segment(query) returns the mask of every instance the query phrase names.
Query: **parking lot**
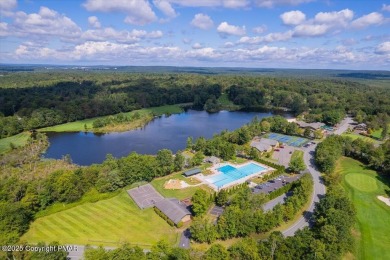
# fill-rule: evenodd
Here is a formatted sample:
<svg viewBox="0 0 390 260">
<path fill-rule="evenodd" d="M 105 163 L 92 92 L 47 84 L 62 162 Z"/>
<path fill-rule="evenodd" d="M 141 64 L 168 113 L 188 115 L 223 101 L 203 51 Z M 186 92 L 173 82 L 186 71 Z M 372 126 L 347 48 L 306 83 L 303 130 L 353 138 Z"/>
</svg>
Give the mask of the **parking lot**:
<svg viewBox="0 0 390 260">
<path fill-rule="evenodd" d="M 267 194 L 280 188 L 286 185 L 287 184 L 297 180 L 303 175 L 292 175 L 291 176 L 287 175 L 282 175 L 266 182 L 262 184 L 260 184 L 251 189 L 253 193 L 263 193 Z"/>
<path fill-rule="evenodd" d="M 278 161 L 278 164 L 288 167 L 289 163 L 291 159 L 292 153 L 294 152 L 295 148 L 291 146 L 286 145 L 284 146 L 280 146 L 280 147 L 275 149 L 272 156 L 273 159 Z"/>
</svg>

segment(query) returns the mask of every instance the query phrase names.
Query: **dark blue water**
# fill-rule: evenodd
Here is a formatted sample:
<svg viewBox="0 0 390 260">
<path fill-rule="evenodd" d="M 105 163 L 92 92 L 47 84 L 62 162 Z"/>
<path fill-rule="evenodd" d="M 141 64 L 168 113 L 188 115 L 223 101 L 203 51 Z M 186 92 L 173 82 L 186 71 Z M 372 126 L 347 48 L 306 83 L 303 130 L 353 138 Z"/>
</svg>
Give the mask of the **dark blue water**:
<svg viewBox="0 0 390 260">
<path fill-rule="evenodd" d="M 141 154 L 156 154 L 158 150 L 165 148 L 172 150 L 174 152 L 185 148 L 187 139 L 190 135 L 195 139 L 201 136 L 211 138 L 214 134 L 219 133 L 223 130 L 234 130 L 249 122 L 256 116 L 262 118 L 273 115 L 271 113 L 249 112 L 230 112 L 224 111 L 210 114 L 204 111 L 199 111 L 189 110 L 186 112 L 165 117 L 165 116 L 155 119 L 144 127 L 140 129 L 119 133 L 112 133 L 101 135 L 81 132 L 75 133 L 47 133 L 50 141 L 50 146 L 45 155 L 46 158 L 54 158 L 59 159 L 69 153 L 74 163 L 81 165 L 89 165 L 95 163 L 101 163 L 106 158 L 106 154 L 110 153 L 117 158 L 123 157 L 134 151 Z"/>
</svg>

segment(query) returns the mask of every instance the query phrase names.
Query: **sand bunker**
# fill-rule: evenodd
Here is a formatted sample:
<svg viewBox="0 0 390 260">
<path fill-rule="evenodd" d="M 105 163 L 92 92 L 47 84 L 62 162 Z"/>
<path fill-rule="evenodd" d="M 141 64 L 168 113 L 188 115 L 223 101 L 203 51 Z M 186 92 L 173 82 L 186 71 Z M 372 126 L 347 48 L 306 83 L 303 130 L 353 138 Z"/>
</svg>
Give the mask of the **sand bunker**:
<svg viewBox="0 0 390 260">
<path fill-rule="evenodd" d="M 189 186 L 185 181 L 178 180 L 176 179 L 171 179 L 166 182 L 165 181 L 164 188 L 167 189 L 181 189 L 185 188 Z"/>
<path fill-rule="evenodd" d="M 385 203 L 389 206 L 390 206 L 390 198 L 387 198 L 383 196 L 377 196 L 377 198 Z"/>
</svg>

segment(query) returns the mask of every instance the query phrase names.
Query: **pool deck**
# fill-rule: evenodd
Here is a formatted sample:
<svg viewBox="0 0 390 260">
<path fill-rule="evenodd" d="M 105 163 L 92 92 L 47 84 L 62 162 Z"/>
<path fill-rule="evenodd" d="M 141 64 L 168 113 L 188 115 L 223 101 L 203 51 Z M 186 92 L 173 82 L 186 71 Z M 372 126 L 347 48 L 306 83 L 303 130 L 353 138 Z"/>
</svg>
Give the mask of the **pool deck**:
<svg viewBox="0 0 390 260">
<path fill-rule="evenodd" d="M 208 168 L 213 174 L 205 176 L 206 175 L 201 174 L 201 173 L 194 176 L 192 177 L 194 177 L 203 183 L 206 184 L 214 190 L 217 191 L 231 187 L 236 185 L 241 184 L 252 178 L 264 175 L 270 172 L 270 171 L 274 171 L 275 169 L 263 164 L 259 163 L 255 161 L 250 161 L 240 164 L 234 164 L 229 162 L 221 163 L 216 164 L 209 168 Z M 265 168 L 264 170 L 254 173 L 236 180 L 223 185 L 219 187 L 207 180 L 210 178 L 221 174 L 223 174 L 217 169 L 219 168 L 228 165 L 232 166 L 236 168 L 242 167 L 252 163 L 262 167 Z"/>
</svg>

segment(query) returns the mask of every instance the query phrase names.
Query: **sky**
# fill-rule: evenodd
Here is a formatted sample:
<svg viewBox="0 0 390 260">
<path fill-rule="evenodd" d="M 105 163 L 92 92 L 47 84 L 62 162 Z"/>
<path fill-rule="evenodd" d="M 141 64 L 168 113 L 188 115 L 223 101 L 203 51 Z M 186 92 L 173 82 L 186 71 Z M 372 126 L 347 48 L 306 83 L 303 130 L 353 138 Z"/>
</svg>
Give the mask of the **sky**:
<svg viewBox="0 0 390 260">
<path fill-rule="evenodd" d="M 390 70 L 390 0 L 384 0 L 65 0 L 0 0 L 0 63 L 27 64 L 99 65 L 162 66 L 249 67 L 265 68 L 355 69 L 374 70 Z"/>
</svg>

